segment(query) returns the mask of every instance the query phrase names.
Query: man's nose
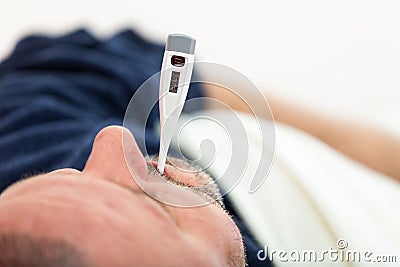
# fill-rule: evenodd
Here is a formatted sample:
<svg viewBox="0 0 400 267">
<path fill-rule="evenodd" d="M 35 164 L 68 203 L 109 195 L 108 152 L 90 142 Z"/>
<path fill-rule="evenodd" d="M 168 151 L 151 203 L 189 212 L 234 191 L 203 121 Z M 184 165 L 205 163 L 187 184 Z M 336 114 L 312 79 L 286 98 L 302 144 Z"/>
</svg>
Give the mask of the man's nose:
<svg viewBox="0 0 400 267">
<path fill-rule="evenodd" d="M 94 177 L 111 181 L 132 189 L 140 189 L 134 179 L 145 177 L 147 171 L 146 162 L 133 136 L 129 130 L 123 127 L 117 126 L 109 126 L 102 129 L 97 135 L 94 141 L 91 153 L 87 161 L 83 172 L 87 173 Z"/>
</svg>

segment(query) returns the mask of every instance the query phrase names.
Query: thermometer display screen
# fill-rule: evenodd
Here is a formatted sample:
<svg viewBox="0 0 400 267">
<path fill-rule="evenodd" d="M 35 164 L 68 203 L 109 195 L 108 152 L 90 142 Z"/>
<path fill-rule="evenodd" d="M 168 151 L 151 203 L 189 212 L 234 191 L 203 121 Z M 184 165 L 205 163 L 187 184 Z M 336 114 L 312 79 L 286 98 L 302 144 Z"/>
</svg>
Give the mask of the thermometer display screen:
<svg viewBox="0 0 400 267">
<path fill-rule="evenodd" d="M 179 82 L 180 72 L 172 71 L 170 83 L 169 92 L 173 93 L 177 93 Z"/>
</svg>

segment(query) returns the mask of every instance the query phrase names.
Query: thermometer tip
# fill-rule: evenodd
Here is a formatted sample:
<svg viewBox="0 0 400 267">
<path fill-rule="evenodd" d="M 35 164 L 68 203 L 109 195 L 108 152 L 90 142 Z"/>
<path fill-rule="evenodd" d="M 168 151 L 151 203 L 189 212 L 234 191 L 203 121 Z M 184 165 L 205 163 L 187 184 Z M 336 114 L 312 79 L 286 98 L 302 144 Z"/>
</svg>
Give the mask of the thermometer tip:
<svg viewBox="0 0 400 267">
<path fill-rule="evenodd" d="M 165 164 L 159 162 L 157 166 L 157 169 L 160 174 L 163 174 L 164 172 L 164 168 Z"/>
</svg>

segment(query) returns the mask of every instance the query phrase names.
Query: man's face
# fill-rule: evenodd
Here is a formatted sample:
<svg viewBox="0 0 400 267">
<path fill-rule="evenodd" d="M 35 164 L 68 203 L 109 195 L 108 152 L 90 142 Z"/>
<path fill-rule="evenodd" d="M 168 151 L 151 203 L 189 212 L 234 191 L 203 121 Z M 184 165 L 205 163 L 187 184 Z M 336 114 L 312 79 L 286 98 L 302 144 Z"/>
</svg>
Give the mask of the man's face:
<svg viewBox="0 0 400 267">
<path fill-rule="evenodd" d="M 135 143 L 133 136 L 121 127 L 111 126 L 100 131 L 95 140 L 91 154 L 82 172 L 71 169 L 63 169 L 22 181 L 8 188 L 0 197 L 0 232 L 5 231 L 32 234 L 39 237 L 60 239 L 73 244 L 98 266 L 244 266 L 243 249 L 241 236 L 236 226 L 229 216 L 218 203 L 192 208 L 181 208 L 168 205 L 154 199 L 142 191 L 133 178 L 131 173 L 144 176 L 148 175 L 148 164 Z M 166 173 L 171 179 L 194 187 L 198 183 L 206 183 L 201 176 L 182 172 L 172 166 L 167 166 Z M 129 144 L 129 154 L 133 158 L 127 159 L 131 172 L 126 165 L 122 143 L 122 132 L 129 139 L 123 143 Z M 199 197 L 198 193 L 192 192 L 194 199 Z"/>
</svg>

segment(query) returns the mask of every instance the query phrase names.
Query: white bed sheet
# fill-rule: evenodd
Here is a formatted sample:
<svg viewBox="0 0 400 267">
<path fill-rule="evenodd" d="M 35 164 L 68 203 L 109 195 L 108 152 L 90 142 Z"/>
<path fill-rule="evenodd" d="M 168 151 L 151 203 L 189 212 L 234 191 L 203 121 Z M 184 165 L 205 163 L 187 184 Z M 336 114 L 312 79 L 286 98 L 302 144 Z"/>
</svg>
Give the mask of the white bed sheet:
<svg viewBox="0 0 400 267">
<path fill-rule="evenodd" d="M 280 124 L 276 124 L 276 144 L 275 159 L 269 176 L 261 188 L 252 195 L 248 191 L 260 154 L 257 133 L 257 127 L 253 118 L 241 113 L 242 122 L 250 136 L 248 143 L 250 154 L 250 163 L 241 182 L 229 193 L 237 209 L 254 233 L 261 245 L 268 245 L 269 250 L 299 251 L 314 250 L 319 253 L 331 247 L 338 250 L 337 241 L 344 238 L 348 245 L 347 250 L 355 250 L 361 253 L 371 251 L 373 256 L 382 255 L 395 255 L 400 261 L 400 214 L 398 210 L 400 206 L 400 184 L 392 179 L 374 171 L 342 155 L 318 140 L 293 128 Z M 232 154 L 224 132 L 217 129 L 211 120 L 196 120 L 186 125 L 179 138 L 180 148 L 188 155 L 198 157 L 200 141 L 208 139 L 216 144 L 216 160 L 208 170 L 214 177 L 220 177 L 227 165 L 223 166 Z M 376 263 L 368 263 L 361 259 L 360 262 L 334 262 L 327 260 L 320 262 L 318 266 L 383 266 Z M 192 116 L 216 117 L 222 123 L 230 123 L 229 116 L 224 118 L 224 112 L 207 111 Z M 293 262 L 273 261 L 278 266 L 293 266 Z M 295 266 L 309 266 L 311 262 L 298 262 Z M 262 121 L 267 124 L 272 122 Z"/>
</svg>

